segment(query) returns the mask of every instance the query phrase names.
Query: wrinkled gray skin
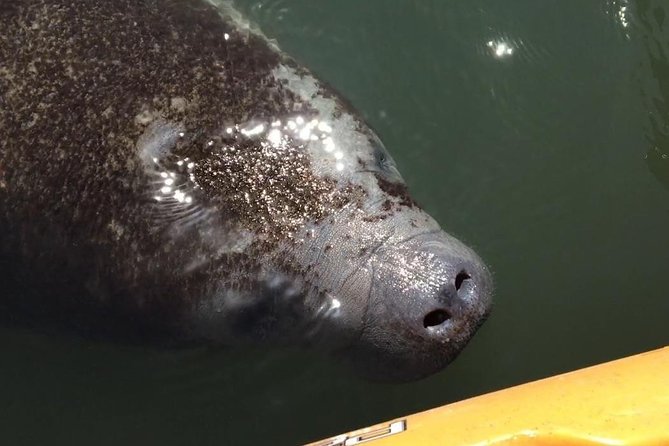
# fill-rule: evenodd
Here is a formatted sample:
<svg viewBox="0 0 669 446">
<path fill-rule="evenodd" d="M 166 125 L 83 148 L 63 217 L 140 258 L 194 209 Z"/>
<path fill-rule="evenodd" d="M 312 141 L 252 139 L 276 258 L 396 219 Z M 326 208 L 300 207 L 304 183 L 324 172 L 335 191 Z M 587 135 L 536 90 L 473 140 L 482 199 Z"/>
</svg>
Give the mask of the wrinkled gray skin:
<svg viewBox="0 0 669 446">
<path fill-rule="evenodd" d="M 194 0 L 15 0 L 0 2 L 0 282 L 3 319 L 43 326 L 69 327 L 93 337 L 176 343 L 184 342 L 301 344 L 331 352 L 355 364 L 363 374 L 378 379 L 406 381 L 439 371 L 458 354 L 488 314 L 491 301 L 491 275 L 474 252 L 447 234 L 412 201 L 400 176 L 380 141 L 345 101 L 243 21 L 230 5 Z"/>
</svg>

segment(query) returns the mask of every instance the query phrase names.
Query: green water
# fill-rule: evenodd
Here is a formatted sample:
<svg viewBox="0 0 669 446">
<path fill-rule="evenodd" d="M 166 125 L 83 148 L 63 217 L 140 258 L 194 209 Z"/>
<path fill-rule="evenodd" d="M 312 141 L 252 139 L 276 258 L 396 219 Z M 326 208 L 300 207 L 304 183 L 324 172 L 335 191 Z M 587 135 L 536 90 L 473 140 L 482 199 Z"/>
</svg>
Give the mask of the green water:
<svg viewBox="0 0 669 446">
<path fill-rule="evenodd" d="M 474 246 L 494 270 L 497 290 L 493 315 L 458 360 L 444 372 L 421 382 L 396 386 L 365 383 L 332 361 L 297 352 L 227 351 L 160 351 L 101 344 L 10 329 L 0 330 L 0 441 L 6 445 L 138 444 L 189 445 L 296 444 L 497 389 L 669 344 L 669 2 L 657 0 L 517 0 L 513 1 L 281 0 L 240 2 L 240 8 L 288 51 L 340 90 L 368 117 L 397 161 L 416 199 L 450 231 Z"/>
</svg>

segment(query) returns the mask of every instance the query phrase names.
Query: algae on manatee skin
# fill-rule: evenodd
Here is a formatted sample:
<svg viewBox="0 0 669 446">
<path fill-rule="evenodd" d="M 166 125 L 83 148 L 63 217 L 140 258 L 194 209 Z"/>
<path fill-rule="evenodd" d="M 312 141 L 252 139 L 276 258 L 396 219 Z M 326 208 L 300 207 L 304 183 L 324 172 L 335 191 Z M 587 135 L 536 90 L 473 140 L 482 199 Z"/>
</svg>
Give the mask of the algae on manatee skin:
<svg viewBox="0 0 669 446">
<path fill-rule="evenodd" d="M 656 82 L 643 84 L 642 91 L 646 103 L 649 121 L 647 136 L 650 146 L 645 157 L 646 162 L 650 171 L 665 188 L 669 189 L 669 7 L 664 0 L 639 0 L 637 4 L 638 28 L 641 34 L 641 40 L 647 57 L 646 62 Z"/>
</svg>

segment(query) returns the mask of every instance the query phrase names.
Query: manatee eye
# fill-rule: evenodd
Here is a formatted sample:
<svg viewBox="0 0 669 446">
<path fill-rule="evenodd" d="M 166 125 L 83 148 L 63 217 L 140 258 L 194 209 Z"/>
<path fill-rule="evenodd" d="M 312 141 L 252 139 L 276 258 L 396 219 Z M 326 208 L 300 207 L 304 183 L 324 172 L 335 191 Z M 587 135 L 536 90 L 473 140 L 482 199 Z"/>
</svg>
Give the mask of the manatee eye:
<svg viewBox="0 0 669 446">
<path fill-rule="evenodd" d="M 403 181 L 394 161 L 390 154 L 388 153 L 383 144 L 375 134 L 370 140 L 372 150 L 370 162 L 374 165 L 369 166 L 377 175 L 381 174 L 387 179 L 393 181 Z"/>
<path fill-rule="evenodd" d="M 374 159 L 376 164 L 381 170 L 386 171 L 390 170 L 391 166 L 395 164 L 392 161 L 392 160 L 383 146 L 377 145 L 374 150 Z"/>
</svg>

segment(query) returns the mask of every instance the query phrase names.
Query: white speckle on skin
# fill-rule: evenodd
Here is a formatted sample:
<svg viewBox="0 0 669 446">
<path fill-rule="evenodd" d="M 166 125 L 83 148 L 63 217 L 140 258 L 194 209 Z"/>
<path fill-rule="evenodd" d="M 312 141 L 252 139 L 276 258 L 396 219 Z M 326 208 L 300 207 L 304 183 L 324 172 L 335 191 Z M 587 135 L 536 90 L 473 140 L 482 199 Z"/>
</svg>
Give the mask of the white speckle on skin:
<svg viewBox="0 0 669 446">
<path fill-rule="evenodd" d="M 152 123 L 159 115 L 158 113 L 149 109 L 145 109 L 139 113 L 135 117 L 135 122 L 140 125 L 146 126 Z"/>
<path fill-rule="evenodd" d="M 286 130 L 299 132 L 297 136 L 306 141 L 305 146 L 311 159 L 311 164 L 315 174 L 321 176 L 338 178 L 343 183 L 352 182 L 364 188 L 372 198 L 380 192 L 375 178 L 371 175 L 357 175 L 359 159 L 369 159 L 373 152 L 368 135 L 360 131 L 360 122 L 358 118 L 345 111 L 335 98 L 323 96 L 320 91 L 320 83 L 310 74 L 299 73 L 290 67 L 280 64 L 272 72 L 275 79 L 282 82 L 305 103 L 311 108 L 318 111 L 318 116 L 310 116 L 308 125 L 304 125 L 306 121 L 303 116 L 298 116 L 287 122 Z M 312 140 L 313 131 L 320 131 L 319 140 Z"/>
<path fill-rule="evenodd" d="M 181 97 L 175 97 L 171 99 L 170 103 L 170 107 L 174 110 L 178 112 L 183 112 L 186 110 L 187 106 L 187 102 L 185 98 Z"/>
<path fill-rule="evenodd" d="M 123 236 L 125 231 L 124 227 L 118 222 L 117 221 L 112 219 L 108 224 L 107 226 L 116 240 L 120 240 Z"/>
</svg>

